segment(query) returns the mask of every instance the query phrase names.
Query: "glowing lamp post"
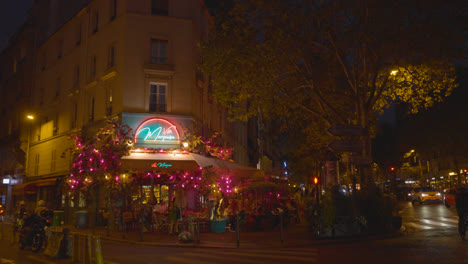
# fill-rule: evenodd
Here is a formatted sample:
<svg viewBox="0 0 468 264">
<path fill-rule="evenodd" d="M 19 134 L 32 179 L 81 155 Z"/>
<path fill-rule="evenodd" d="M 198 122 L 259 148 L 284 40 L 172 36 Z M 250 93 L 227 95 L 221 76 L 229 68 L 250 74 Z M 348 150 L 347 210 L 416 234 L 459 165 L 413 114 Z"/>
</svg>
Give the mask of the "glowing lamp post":
<svg viewBox="0 0 468 264">
<path fill-rule="evenodd" d="M 28 172 L 29 168 L 29 158 L 30 140 L 31 128 L 31 124 L 28 124 L 27 142 L 26 158 L 25 161 L 25 173 L 28 177 L 29 176 Z M 29 114 L 25 117 L 29 120 L 34 120 L 34 115 Z M 28 121 L 30 122 L 32 121 Z"/>
</svg>

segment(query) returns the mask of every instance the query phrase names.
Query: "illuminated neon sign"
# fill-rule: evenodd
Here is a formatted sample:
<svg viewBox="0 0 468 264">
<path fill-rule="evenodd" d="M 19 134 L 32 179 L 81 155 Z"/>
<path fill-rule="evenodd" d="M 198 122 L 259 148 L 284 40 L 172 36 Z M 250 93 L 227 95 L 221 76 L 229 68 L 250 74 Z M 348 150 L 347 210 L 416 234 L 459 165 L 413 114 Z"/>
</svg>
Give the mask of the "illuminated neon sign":
<svg viewBox="0 0 468 264">
<path fill-rule="evenodd" d="M 167 168 L 172 167 L 172 164 L 167 164 L 164 162 L 161 162 L 157 163 L 153 163 L 151 166 L 151 167 L 156 168 Z"/>
<path fill-rule="evenodd" d="M 147 120 L 140 125 L 136 131 L 135 136 L 135 143 L 158 144 L 180 144 L 180 137 L 177 129 L 175 125 L 166 120 L 157 118 L 153 118 L 148 120 Z"/>
</svg>

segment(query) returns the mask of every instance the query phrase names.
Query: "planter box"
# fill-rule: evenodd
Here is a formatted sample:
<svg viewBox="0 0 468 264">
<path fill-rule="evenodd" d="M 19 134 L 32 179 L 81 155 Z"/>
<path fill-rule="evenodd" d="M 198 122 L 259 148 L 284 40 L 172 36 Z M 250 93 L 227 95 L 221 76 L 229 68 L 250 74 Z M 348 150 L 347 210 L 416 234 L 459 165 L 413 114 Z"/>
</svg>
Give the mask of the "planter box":
<svg viewBox="0 0 468 264">
<path fill-rule="evenodd" d="M 217 221 L 211 221 L 210 226 L 210 231 L 213 233 L 219 233 L 226 232 L 226 220 L 221 220 Z"/>
</svg>

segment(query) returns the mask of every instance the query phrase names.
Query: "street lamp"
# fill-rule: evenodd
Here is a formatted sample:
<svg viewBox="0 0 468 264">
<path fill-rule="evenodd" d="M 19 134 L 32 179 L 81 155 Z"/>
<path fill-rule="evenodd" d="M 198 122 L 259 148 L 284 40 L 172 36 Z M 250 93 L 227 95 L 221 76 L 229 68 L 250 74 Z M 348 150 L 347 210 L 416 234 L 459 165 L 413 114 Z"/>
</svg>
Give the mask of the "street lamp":
<svg viewBox="0 0 468 264">
<path fill-rule="evenodd" d="M 29 171 L 29 157 L 30 143 L 31 125 L 32 124 L 28 124 L 27 142 L 26 158 L 25 161 L 25 175 L 29 176 L 28 169 Z M 34 120 L 34 115 L 28 114 L 26 117 L 28 120 Z M 28 121 L 30 122 L 32 121 Z"/>
</svg>

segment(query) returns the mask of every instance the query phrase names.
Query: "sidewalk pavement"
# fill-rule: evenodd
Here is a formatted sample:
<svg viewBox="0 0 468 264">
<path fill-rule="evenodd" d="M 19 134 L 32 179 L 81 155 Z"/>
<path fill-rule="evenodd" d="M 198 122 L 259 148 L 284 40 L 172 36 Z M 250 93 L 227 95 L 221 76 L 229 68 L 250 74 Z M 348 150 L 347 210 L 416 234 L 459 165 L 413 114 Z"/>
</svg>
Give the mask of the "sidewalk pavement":
<svg viewBox="0 0 468 264">
<path fill-rule="evenodd" d="M 393 233 L 371 236 L 349 237 L 323 238 L 317 240 L 308 230 L 306 225 L 297 224 L 289 226 L 283 229 L 282 237 L 280 227 L 273 230 L 268 230 L 252 232 L 239 232 L 239 248 L 261 248 L 284 247 L 302 247 L 317 244 L 326 244 L 386 238 L 400 236 L 400 231 L 396 229 Z M 143 234 L 138 230 L 131 230 L 126 232 L 124 239 L 122 231 L 110 231 L 109 234 L 106 227 L 99 227 L 94 230 L 94 235 L 98 236 L 103 240 L 107 240 L 138 245 L 169 247 L 190 247 L 213 248 L 237 248 L 237 233 L 228 231 L 220 233 L 203 232 L 199 234 L 199 241 L 198 241 L 196 232 L 191 242 L 186 243 L 180 242 L 177 235 L 171 235 L 163 233 L 151 232 L 144 232 Z M 71 232 L 76 232 L 84 234 L 92 234 L 92 229 L 83 229 L 71 228 Z"/>
<path fill-rule="evenodd" d="M 197 232 L 192 238 L 192 242 L 185 243 L 180 242 L 177 235 L 170 235 L 166 233 L 153 232 L 151 231 L 142 233 L 138 228 L 126 231 L 124 235 L 122 231 L 108 231 L 106 227 L 96 227 L 94 231 L 90 228 L 78 228 L 71 226 L 63 226 L 61 227 L 51 227 L 51 230 L 59 231 L 62 228 L 69 228 L 71 232 L 79 233 L 85 235 L 92 235 L 99 236 L 101 240 L 107 240 L 116 242 L 133 244 L 138 245 L 167 247 L 191 247 L 214 248 L 237 248 L 237 233 L 228 231 L 220 233 L 202 232 L 199 233 L 199 239 L 197 239 Z M 268 230 L 252 232 L 239 232 L 239 248 L 260 248 L 283 247 L 300 247 L 317 244 L 341 243 L 339 242 L 382 238 L 398 236 L 400 233 L 399 231 L 389 234 L 374 236 L 348 237 L 326 238 L 318 239 L 314 238 L 308 230 L 306 225 L 297 224 L 291 225 L 283 229 L 283 236 L 279 227 L 272 230 Z M 4 233 L 11 232 L 11 222 L 5 222 Z"/>
</svg>

